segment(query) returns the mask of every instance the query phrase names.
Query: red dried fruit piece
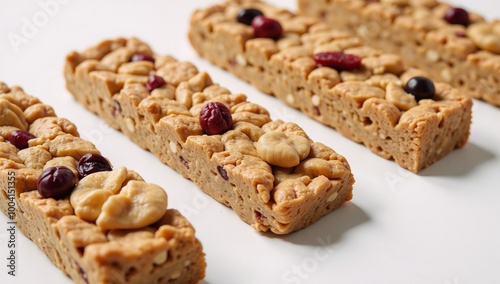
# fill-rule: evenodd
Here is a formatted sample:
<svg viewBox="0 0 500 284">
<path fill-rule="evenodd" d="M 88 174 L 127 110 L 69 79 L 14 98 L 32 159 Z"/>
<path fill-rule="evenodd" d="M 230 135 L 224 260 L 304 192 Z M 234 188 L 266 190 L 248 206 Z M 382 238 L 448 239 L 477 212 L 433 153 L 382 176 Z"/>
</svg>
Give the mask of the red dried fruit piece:
<svg viewBox="0 0 500 284">
<path fill-rule="evenodd" d="M 83 178 L 93 173 L 104 171 L 111 171 L 112 168 L 108 160 L 101 155 L 97 154 L 88 153 L 81 157 L 78 163 L 77 170 L 80 178 Z"/>
<path fill-rule="evenodd" d="M 36 138 L 34 135 L 27 131 L 21 130 L 14 130 L 9 133 L 8 138 L 9 142 L 19 149 L 24 149 L 29 147 L 29 140 L 32 139 Z"/>
<path fill-rule="evenodd" d="M 232 128 L 233 123 L 231 113 L 229 109 L 223 104 L 219 102 L 208 102 L 202 109 L 199 116 L 199 121 L 204 132 L 209 135 L 221 134 Z"/>
<path fill-rule="evenodd" d="M 273 19 L 264 16 L 260 15 L 253 18 L 251 24 L 254 30 L 254 36 L 264 38 L 278 39 L 282 36 L 283 30 L 281 24 L 277 21 Z"/>
<path fill-rule="evenodd" d="M 150 92 L 155 89 L 165 85 L 166 84 L 165 80 L 161 77 L 156 75 L 150 75 L 145 85 L 148 90 Z"/>
<path fill-rule="evenodd" d="M 155 60 L 153 56 L 147 53 L 138 53 L 133 55 L 132 55 L 130 60 L 131 62 L 144 61 L 149 61 L 153 63 L 155 62 Z"/>
<path fill-rule="evenodd" d="M 318 65 L 333 68 L 339 70 L 349 70 L 361 67 L 361 61 L 362 61 L 361 57 L 355 55 L 349 54 L 342 52 L 325 52 L 321 53 L 313 54 L 313 58 Z"/>
<path fill-rule="evenodd" d="M 227 181 L 229 178 L 227 172 L 222 166 L 218 165 L 217 168 L 219 173 L 223 179 Z"/>
<path fill-rule="evenodd" d="M 76 177 L 74 173 L 68 168 L 64 166 L 57 166 L 53 167 L 50 167 L 44 170 L 38 178 L 37 183 L 37 189 L 40 194 L 43 198 L 50 198 L 59 199 L 64 197 L 70 194 L 74 188 L 76 184 Z"/>
<path fill-rule="evenodd" d="M 444 20 L 451 24 L 460 25 L 466 26 L 470 24 L 470 22 L 469 13 L 465 10 L 461 8 L 451 7 L 449 7 L 446 11 L 444 16 Z"/>
</svg>

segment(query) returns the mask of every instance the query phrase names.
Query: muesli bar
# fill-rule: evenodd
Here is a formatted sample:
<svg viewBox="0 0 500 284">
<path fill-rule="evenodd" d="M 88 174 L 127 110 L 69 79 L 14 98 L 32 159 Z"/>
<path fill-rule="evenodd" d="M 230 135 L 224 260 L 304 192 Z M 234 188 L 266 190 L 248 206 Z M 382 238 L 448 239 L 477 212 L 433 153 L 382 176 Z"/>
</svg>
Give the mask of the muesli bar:
<svg viewBox="0 0 500 284">
<path fill-rule="evenodd" d="M 318 121 L 333 128 L 354 141 L 361 143 L 380 156 L 393 160 L 404 168 L 416 173 L 437 161 L 453 150 L 466 144 L 470 132 L 472 100 L 447 84 L 433 82 L 425 72 L 415 69 L 405 69 L 399 56 L 383 52 L 365 45 L 350 33 L 333 29 L 313 18 L 294 14 L 286 10 L 257 1 L 229 1 L 196 11 L 191 18 L 189 36 L 192 45 L 201 56 L 256 86 L 259 90 L 273 95 Z"/>
<path fill-rule="evenodd" d="M 277 234 L 286 234 L 306 227 L 352 198 L 352 187 L 354 179 L 347 161 L 333 150 L 321 143 L 312 141 L 297 124 L 271 119 L 266 109 L 248 101 L 245 95 L 231 92 L 218 84 L 214 84 L 207 73 L 201 72 L 191 63 L 178 61 L 171 57 L 154 53 L 148 45 L 134 38 L 119 38 L 102 42 L 82 52 L 72 52 L 67 57 L 64 71 L 68 89 L 79 102 L 145 149 L 149 150 L 163 162 L 196 184 L 206 193 L 221 203 L 232 208 L 239 217 L 258 231 L 271 231 Z"/>
<path fill-rule="evenodd" d="M 28 95 L 19 87 L 9 87 L 0 81 L 0 210 L 29 238 L 42 250 L 53 263 L 76 283 L 197 283 L 204 278 L 206 265 L 201 243 L 195 236 L 195 229 L 176 209 L 167 208 L 169 198 L 161 187 L 144 181 L 136 172 L 122 167 L 113 168 L 107 159 L 103 157 L 93 144 L 79 137 L 76 126 L 70 121 L 56 116 L 52 107 L 41 102 L 35 97 Z"/>
<path fill-rule="evenodd" d="M 299 0 L 298 4 L 301 11 L 306 15 L 312 16 L 327 22 L 331 28 L 347 29 L 356 34 L 369 45 L 388 52 L 398 53 L 401 57 L 406 66 L 413 66 L 428 72 L 431 77 L 438 81 L 447 82 L 464 94 L 474 98 L 483 100 L 495 106 L 500 106 L 500 21 L 496 20 L 489 22 L 479 15 L 459 7 L 455 7 L 447 3 L 434 0 L 383 0 L 379 1 L 359 0 Z"/>
</svg>

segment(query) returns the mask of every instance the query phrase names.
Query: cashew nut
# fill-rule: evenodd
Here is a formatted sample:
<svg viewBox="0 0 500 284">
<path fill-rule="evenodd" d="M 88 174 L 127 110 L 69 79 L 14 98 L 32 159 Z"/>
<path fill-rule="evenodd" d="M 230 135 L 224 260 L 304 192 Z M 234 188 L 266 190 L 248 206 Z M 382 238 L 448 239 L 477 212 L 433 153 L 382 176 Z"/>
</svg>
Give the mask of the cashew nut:
<svg viewBox="0 0 500 284">
<path fill-rule="evenodd" d="M 165 213 L 167 209 L 168 198 L 164 190 L 159 186 L 141 181 L 129 181 L 121 190 L 119 194 L 111 196 L 104 202 L 101 213 L 97 219 L 96 224 L 102 229 L 134 229 L 144 227 L 158 221 Z"/>
<path fill-rule="evenodd" d="M 283 167 L 292 167 L 296 166 L 309 155 L 310 149 L 310 145 L 308 139 L 302 136 L 294 135 L 287 136 L 285 133 L 278 131 L 271 131 L 262 135 L 256 143 L 256 149 L 259 157 L 270 164 Z"/>
<path fill-rule="evenodd" d="M 495 53 L 500 54 L 500 21 L 495 21 L 490 23 L 486 22 L 472 24 L 467 30 L 467 34 L 472 41 L 479 47 L 485 50 Z"/>
<path fill-rule="evenodd" d="M 119 168 L 109 172 L 108 171 L 91 174 L 80 180 L 70 196 L 70 202 L 74 209 L 76 215 L 84 220 L 94 222 L 101 213 L 101 208 L 108 198 L 114 194 L 118 193 L 127 177 L 127 170 L 123 167 Z"/>
</svg>

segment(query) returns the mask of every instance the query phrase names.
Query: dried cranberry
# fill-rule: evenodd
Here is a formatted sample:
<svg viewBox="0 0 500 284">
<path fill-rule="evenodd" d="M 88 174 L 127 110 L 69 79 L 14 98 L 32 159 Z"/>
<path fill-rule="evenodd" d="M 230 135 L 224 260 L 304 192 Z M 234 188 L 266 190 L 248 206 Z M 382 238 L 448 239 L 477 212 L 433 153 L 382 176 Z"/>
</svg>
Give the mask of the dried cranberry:
<svg viewBox="0 0 500 284">
<path fill-rule="evenodd" d="M 458 31 L 455 33 L 455 37 L 456 36 L 460 38 L 467 38 L 467 36 L 466 32 L 462 31 Z"/>
<path fill-rule="evenodd" d="M 237 17 L 237 21 L 240 23 L 247 25 L 251 25 L 253 19 L 257 16 L 262 16 L 263 14 L 260 10 L 252 8 L 248 8 L 250 9 L 241 9 L 238 14 Z"/>
<path fill-rule="evenodd" d="M 97 154 L 88 153 L 80 158 L 77 168 L 78 173 L 80 178 L 83 178 L 91 174 L 96 172 L 107 171 L 111 171 L 112 168 L 108 160 L 101 155 Z"/>
<path fill-rule="evenodd" d="M 217 134 L 221 134 L 232 128 L 233 123 L 231 114 L 229 109 L 223 104 L 219 102 L 208 102 L 202 109 L 199 116 L 199 121 L 204 132 L 205 133 L 211 135 Z"/>
<path fill-rule="evenodd" d="M 223 167 L 219 165 L 220 166 L 217 166 L 218 171 L 222 178 L 227 181 L 229 178 L 227 174 L 227 172 Z"/>
<path fill-rule="evenodd" d="M 313 54 L 313 58 L 319 66 L 324 66 L 333 68 L 339 70 L 349 70 L 357 68 L 361 66 L 361 61 L 362 61 L 361 57 L 355 55 L 349 54 L 342 52 L 325 52 L 321 53 Z"/>
<path fill-rule="evenodd" d="M 155 75 L 150 75 L 145 85 L 148 90 L 150 92 L 155 89 L 163 86 L 167 83 L 165 81 L 162 77 Z"/>
<path fill-rule="evenodd" d="M 406 83 L 405 87 L 405 91 L 411 94 L 415 97 L 417 101 L 419 101 L 423 99 L 433 99 L 435 95 L 435 87 L 432 81 L 429 79 L 425 77 L 418 76 L 412 78 Z"/>
<path fill-rule="evenodd" d="M 149 61 L 153 63 L 155 62 L 155 60 L 153 56 L 147 53 L 138 53 L 133 55 L 132 55 L 130 60 L 131 62 L 144 61 Z"/>
<path fill-rule="evenodd" d="M 470 22 L 469 13 L 465 10 L 461 8 L 449 7 L 446 11 L 444 16 L 444 20 L 451 24 L 461 25 L 466 26 L 470 24 Z"/>
<path fill-rule="evenodd" d="M 182 156 L 179 157 L 179 158 L 182 164 L 188 169 L 189 169 L 189 162 Z"/>
<path fill-rule="evenodd" d="M 14 130 L 9 133 L 8 138 L 9 142 L 15 146 L 20 149 L 24 149 L 29 147 L 29 140 L 37 137 L 35 136 L 29 132 L 22 130 Z"/>
<path fill-rule="evenodd" d="M 254 34 L 256 37 L 276 39 L 281 38 L 283 31 L 281 24 L 277 21 L 273 19 L 262 16 L 257 16 L 252 20 L 251 24 L 254 30 Z"/>
<path fill-rule="evenodd" d="M 113 100 L 113 104 L 111 112 L 112 112 L 113 117 L 117 117 L 118 115 L 122 113 L 122 109 L 121 105 L 117 100 Z"/>
<path fill-rule="evenodd" d="M 50 167 L 44 170 L 38 178 L 37 183 L 37 189 L 43 198 L 50 198 L 59 199 L 69 195 L 74 188 L 76 183 L 76 177 L 74 173 L 68 168 L 64 166 L 57 166 L 53 167 Z"/>
</svg>

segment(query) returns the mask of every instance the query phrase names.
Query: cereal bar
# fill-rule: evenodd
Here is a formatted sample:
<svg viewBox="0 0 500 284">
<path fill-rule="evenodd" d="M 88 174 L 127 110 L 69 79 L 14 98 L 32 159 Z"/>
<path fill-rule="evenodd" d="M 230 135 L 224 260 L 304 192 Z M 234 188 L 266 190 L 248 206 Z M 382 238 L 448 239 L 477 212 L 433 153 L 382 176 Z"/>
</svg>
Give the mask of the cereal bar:
<svg viewBox="0 0 500 284">
<path fill-rule="evenodd" d="M 201 72 L 191 63 L 178 61 L 171 57 L 154 53 L 148 45 L 134 38 L 120 38 L 102 42 L 82 52 L 72 52 L 67 57 L 64 71 L 68 89 L 80 103 L 126 135 L 141 147 L 150 151 L 166 164 L 196 184 L 206 193 L 221 203 L 232 208 L 239 217 L 258 231 L 271 231 L 277 234 L 286 234 L 306 227 L 352 198 L 352 187 L 354 180 L 346 159 L 321 143 L 312 141 L 297 124 L 271 119 L 266 109 L 248 101 L 244 94 L 233 94 L 223 87 L 213 82 L 207 73 Z"/>
<path fill-rule="evenodd" d="M 177 210 L 167 208 L 167 196 L 164 190 L 156 185 L 147 183 L 135 172 L 122 167 L 112 168 L 108 160 L 103 157 L 93 144 L 79 137 L 76 127 L 71 121 L 56 116 L 52 107 L 27 94 L 19 87 L 9 87 L 0 81 L 0 210 L 30 239 L 43 251 L 52 262 L 76 283 L 197 283 L 204 278 L 206 265 L 201 243 L 195 236 L 195 229 Z"/>
<path fill-rule="evenodd" d="M 346 29 L 358 35 L 363 41 L 372 46 L 388 52 L 399 53 L 405 65 L 420 68 L 428 73 L 436 80 L 448 83 L 458 89 L 466 95 L 483 100 L 495 106 L 500 106 L 500 21 L 496 20 L 489 22 L 476 14 L 437 0 L 382 0 L 378 1 L 362 0 L 299 0 L 298 4 L 302 12 L 307 15 L 313 16 L 326 22 L 332 27 Z"/>
<path fill-rule="evenodd" d="M 362 143 L 372 151 L 385 158 L 394 160 L 403 167 L 415 173 L 430 165 L 467 142 L 470 129 L 472 101 L 447 84 L 432 82 L 425 72 L 415 69 L 405 69 L 400 56 L 385 53 L 365 45 L 356 37 L 347 32 L 335 30 L 311 17 L 296 15 L 286 10 L 268 5 L 258 0 L 229 1 L 196 11 L 192 16 L 189 37 L 192 45 L 201 56 L 252 84 L 260 90 L 273 95 L 318 121 L 334 128 L 339 132 L 354 141 Z"/>
</svg>

